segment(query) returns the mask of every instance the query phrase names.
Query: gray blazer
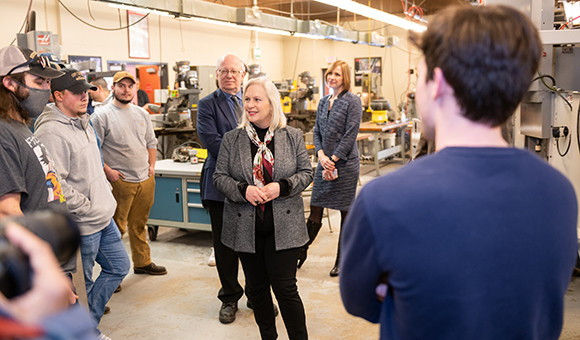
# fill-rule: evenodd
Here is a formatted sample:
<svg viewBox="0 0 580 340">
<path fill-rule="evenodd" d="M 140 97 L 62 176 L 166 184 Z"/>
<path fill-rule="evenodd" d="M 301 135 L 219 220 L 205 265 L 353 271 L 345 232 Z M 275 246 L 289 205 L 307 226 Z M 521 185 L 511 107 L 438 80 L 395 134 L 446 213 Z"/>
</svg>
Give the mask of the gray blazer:
<svg viewBox="0 0 580 340">
<path fill-rule="evenodd" d="M 214 186 L 226 197 L 224 208 L 222 236 L 222 243 L 237 252 L 255 253 L 255 207 L 242 196 L 238 188 L 238 183 L 248 183 L 253 185 L 251 146 L 251 142 L 244 129 L 236 129 L 226 133 L 223 137 L 213 177 Z M 275 130 L 273 180 L 278 181 L 283 178 L 287 178 L 290 182 L 291 192 L 289 196 L 276 198 L 272 203 L 273 209 L 275 239 L 276 251 L 304 246 L 309 239 L 305 223 L 303 201 L 301 193 L 313 180 L 313 172 L 301 131 L 295 128 L 288 126 L 284 128 Z"/>
</svg>

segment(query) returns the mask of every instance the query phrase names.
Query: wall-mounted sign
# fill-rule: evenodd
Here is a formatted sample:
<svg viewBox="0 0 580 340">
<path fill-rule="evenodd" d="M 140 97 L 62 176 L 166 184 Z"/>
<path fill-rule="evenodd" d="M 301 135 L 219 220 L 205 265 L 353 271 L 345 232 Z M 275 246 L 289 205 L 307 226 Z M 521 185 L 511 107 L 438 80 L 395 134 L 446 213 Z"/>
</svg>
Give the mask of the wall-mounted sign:
<svg viewBox="0 0 580 340">
<path fill-rule="evenodd" d="M 366 57 L 364 58 L 355 58 L 354 68 L 355 74 L 355 86 L 362 86 L 362 78 L 363 74 L 367 73 L 371 73 L 382 74 L 382 68 L 381 57 Z"/>
<path fill-rule="evenodd" d="M 146 16 L 145 14 L 127 10 L 128 25 L 135 24 L 128 27 L 129 45 L 129 57 L 131 58 L 150 59 L 149 45 L 148 18 L 142 18 Z"/>
</svg>

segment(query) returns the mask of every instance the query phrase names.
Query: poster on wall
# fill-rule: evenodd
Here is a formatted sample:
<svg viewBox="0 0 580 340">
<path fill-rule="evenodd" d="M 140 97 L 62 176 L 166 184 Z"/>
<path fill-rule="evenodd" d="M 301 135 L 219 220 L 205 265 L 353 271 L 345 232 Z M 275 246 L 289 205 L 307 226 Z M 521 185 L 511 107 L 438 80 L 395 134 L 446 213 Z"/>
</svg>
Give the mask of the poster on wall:
<svg viewBox="0 0 580 340">
<path fill-rule="evenodd" d="M 150 59 L 149 42 L 148 19 L 146 14 L 136 12 L 128 10 L 127 13 L 128 20 L 127 21 L 130 26 L 128 27 L 129 45 L 129 58 Z"/>
<path fill-rule="evenodd" d="M 362 86 L 362 80 L 363 74 L 368 73 L 375 73 L 381 75 L 382 71 L 381 57 L 366 57 L 364 58 L 355 58 L 354 64 L 355 78 L 355 86 Z"/>
</svg>

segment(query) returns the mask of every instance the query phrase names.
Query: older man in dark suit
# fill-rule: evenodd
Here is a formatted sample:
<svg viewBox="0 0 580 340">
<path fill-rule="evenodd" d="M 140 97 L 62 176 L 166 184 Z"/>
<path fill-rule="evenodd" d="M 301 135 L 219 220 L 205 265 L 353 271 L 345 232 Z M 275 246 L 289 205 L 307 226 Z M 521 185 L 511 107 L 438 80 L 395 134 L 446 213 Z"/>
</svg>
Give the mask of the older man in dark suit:
<svg viewBox="0 0 580 340">
<path fill-rule="evenodd" d="M 241 86 L 245 75 L 245 66 L 242 60 L 235 55 L 229 54 L 220 58 L 217 63 L 216 76 L 219 88 L 199 101 L 198 106 L 197 124 L 198 134 L 203 144 L 208 150 L 208 157 L 204 166 L 201 185 L 203 205 L 209 210 L 211 220 L 216 264 L 221 286 L 217 297 L 223 302 L 219 314 L 219 321 L 225 324 L 233 322 L 237 311 L 237 302 L 243 294 L 243 289 L 238 280 L 238 257 L 236 253 L 222 244 L 221 240 L 222 220 L 224 205 L 224 197 L 213 185 L 212 178 L 223 135 L 227 132 L 237 127 L 243 114 Z"/>
</svg>

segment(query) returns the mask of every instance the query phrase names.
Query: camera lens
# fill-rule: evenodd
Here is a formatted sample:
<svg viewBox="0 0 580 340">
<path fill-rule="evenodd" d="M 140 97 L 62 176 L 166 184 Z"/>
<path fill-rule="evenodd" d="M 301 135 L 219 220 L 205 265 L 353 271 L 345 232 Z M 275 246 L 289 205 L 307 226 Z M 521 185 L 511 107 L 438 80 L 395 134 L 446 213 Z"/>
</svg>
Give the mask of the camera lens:
<svg viewBox="0 0 580 340">
<path fill-rule="evenodd" d="M 5 226 L 8 222 L 14 222 L 24 227 L 49 244 L 60 263 L 65 263 L 71 259 L 76 253 L 80 243 L 80 232 L 76 223 L 72 220 L 67 212 L 60 211 L 44 210 L 21 216 L 5 218 L 0 225 L 0 291 L 8 298 L 14 297 L 23 293 L 30 289 L 31 285 L 31 274 L 27 256 L 19 249 L 9 243 L 5 236 L 4 230 Z"/>
</svg>

